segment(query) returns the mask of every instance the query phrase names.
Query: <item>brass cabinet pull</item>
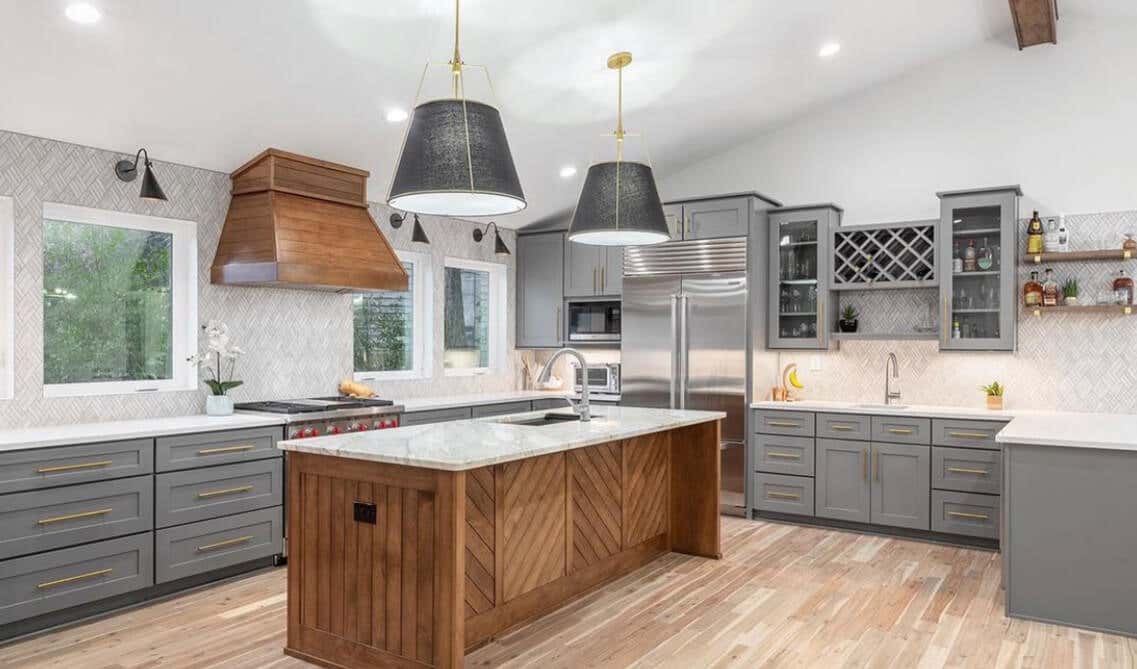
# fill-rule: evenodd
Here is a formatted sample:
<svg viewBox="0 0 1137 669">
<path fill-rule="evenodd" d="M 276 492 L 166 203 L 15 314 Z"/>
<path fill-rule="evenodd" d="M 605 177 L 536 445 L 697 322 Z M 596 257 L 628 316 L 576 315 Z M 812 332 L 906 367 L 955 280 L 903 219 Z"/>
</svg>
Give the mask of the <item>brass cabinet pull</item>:
<svg viewBox="0 0 1137 669">
<path fill-rule="evenodd" d="M 774 427 L 784 427 L 793 428 L 800 427 L 800 423 L 789 421 L 769 420 L 767 425 Z"/>
<path fill-rule="evenodd" d="M 787 453 L 775 452 L 771 451 L 767 453 L 768 457 L 775 458 L 787 459 L 800 460 L 801 458 L 800 454 Z"/>
<path fill-rule="evenodd" d="M 949 467 L 948 466 L 947 471 L 955 473 L 972 474 L 986 476 L 990 473 L 986 470 L 969 468 Z"/>
<path fill-rule="evenodd" d="M 252 491 L 255 487 L 252 485 L 246 485 L 237 487 L 204 492 L 197 493 L 197 498 L 207 498 L 245 492 Z"/>
<path fill-rule="evenodd" d="M 888 432 L 894 434 L 912 434 L 915 430 L 908 428 L 888 428 Z"/>
<path fill-rule="evenodd" d="M 235 452 L 253 450 L 257 447 L 253 444 L 242 444 L 244 445 L 239 445 L 224 447 L 210 448 L 198 450 L 198 455 L 209 455 Z"/>
<path fill-rule="evenodd" d="M 989 520 L 989 516 L 986 514 L 982 514 L 961 512 L 949 511 L 947 515 L 954 517 L 981 520 Z"/>
<path fill-rule="evenodd" d="M 246 543 L 252 540 L 255 537 L 252 535 L 247 535 L 236 538 L 196 547 L 197 552 L 207 552 L 238 544 Z"/>
<path fill-rule="evenodd" d="M 101 509 L 77 513 L 54 517 L 45 518 L 37 520 L 37 525 L 45 525 L 72 520 L 100 516 L 108 514 L 112 512 L 112 508 Z"/>
<path fill-rule="evenodd" d="M 606 273 L 605 268 L 600 268 L 600 281 L 601 293 L 605 292 L 606 288 Z"/>
<path fill-rule="evenodd" d="M 942 340 L 944 344 L 948 343 L 951 330 L 951 325 L 948 321 L 948 297 L 946 294 L 942 297 L 941 320 L 941 330 Z"/>
<path fill-rule="evenodd" d="M 817 318 L 818 322 L 817 333 L 817 340 L 820 342 L 824 340 L 825 330 L 827 326 L 824 317 L 824 302 L 819 301 L 817 307 Z"/>
<path fill-rule="evenodd" d="M 984 439 L 989 438 L 990 435 L 986 433 L 951 431 L 948 433 L 950 437 L 977 439 Z"/>
<path fill-rule="evenodd" d="M 880 481 L 880 462 L 879 451 L 873 451 L 872 455 L 873 459 L 874 476 L 874 480 L 878 482 Z"/>
<path fill-rule="evenodd" d="M 853 431 L 854 429 L 853 427 L 841 424 L 835 424 L 830 426 L 830 429 L 837 431 Z"/>
<path fill-rule="evenodd" d="M 113 464 L 113 460 L 98 461 L 66 465 L 52 466 L 39 468 L 35 471 L 40 474 L 53 473 L 104 467 L 109 466 Z"/>
<path fill-rule="evenodd" d="M 773 491 L 767 491 L 768 498 L 770 498 L 800 500 L 800 495 Z"/>
<path fill-rule="evenodd" d="M 37 584 L 37 589 L 43 589 L 53 587 L 112 573 L 113 569 L 109 568 L 99 570 L 46 582 Z"/>
<path fill-rule="evenodd" d="M 861 457 L 862 471 L 862 476 L 866 483 L 869 479 L 868 466 L 869 465 L 868 458 L 868 454 L 866 449 L 862 449 L 860 453 Z"/>
</svg>

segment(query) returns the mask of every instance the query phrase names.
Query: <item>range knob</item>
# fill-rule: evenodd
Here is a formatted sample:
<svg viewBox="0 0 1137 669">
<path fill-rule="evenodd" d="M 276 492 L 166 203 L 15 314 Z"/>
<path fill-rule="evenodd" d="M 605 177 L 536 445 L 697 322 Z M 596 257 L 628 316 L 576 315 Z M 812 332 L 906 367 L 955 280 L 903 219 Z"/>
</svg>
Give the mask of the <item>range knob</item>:
<svg viewBox="0 0 1137 669">
<path fill-rule="evenodd" d="M 311 437 L 316 437 L 320 436 L 320 432 L 318 428 L 311 428 L 306 431 L 310 434 L 307 435 Z"/>
<path fill-rule="evenodd" d="M 340 427 L 338 426 L 334 426 L 334 425 L 329 428 L 328 433 L 333 435 L 337 435 L 341 433 L 342 431 Z"/>
<path fill-rule="evenodd" d="M 357 426 L 358 431 L 366 431 L 369 429 L 369 425 L 365 423 L 361 423 Z"/>
<path fill-rule="evenodd" d="M 289 431 L 288 439 L 297 439 L 303 437 L 302 430 L 294 429 Z"/>
</svg>

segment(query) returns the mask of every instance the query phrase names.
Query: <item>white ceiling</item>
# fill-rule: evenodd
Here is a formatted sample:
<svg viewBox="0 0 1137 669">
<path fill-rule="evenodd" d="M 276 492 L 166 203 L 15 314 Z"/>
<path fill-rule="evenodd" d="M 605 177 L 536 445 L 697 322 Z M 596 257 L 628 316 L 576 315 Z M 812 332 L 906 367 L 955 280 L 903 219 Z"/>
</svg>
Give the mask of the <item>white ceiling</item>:
<svg viewBox="0 0 1137 669">
<path fill-rule="evenodd" d="M 383 201 L 404 127 L 383 120 L 388 107 L 410 108 L 424 63 L 447 60 L 452 48 L 453 0 L 88 0 L 103 11 L 103 21 L 87 26 L 68 22 L 63 11 L 70 0 L 0 0 L 0 83 L 0 128 L 127 152 L 145 145 L 155 158 L 228 172 L 269 145 L 371 170 L 370 198 Z M 598 136 L 614 126 L 616 81 L 603 62 L 613 51 L 632 50 L 636 60 L 625 74 L 625 118 L 629 131 L 644 131 L 657 173 L 666 174 L 812 107 L 824 104 L 1011 29 L 1006 0 L 913 1 L 909 0 L 560 0 L 464 0 L 462 7 L 462 54 L 465 61 L 489 66 L 529 206 L 523 213 L 501 218 L 502 227 L 517 227 L 572 208 L 588 161 L 606 159 L 609 146 Z M 1137 16 L 1131 0 L 1061 0 L 1062 12 Z M 819 60 L 817 50 L 827 41 L 840 41 L 843 50 L 831 60 Z M 567 163 L 580 167 L 577 177 L 562 180 L 557 173 Z M 442 71 L 430 83 L 445 81 Z"/>
</svg>

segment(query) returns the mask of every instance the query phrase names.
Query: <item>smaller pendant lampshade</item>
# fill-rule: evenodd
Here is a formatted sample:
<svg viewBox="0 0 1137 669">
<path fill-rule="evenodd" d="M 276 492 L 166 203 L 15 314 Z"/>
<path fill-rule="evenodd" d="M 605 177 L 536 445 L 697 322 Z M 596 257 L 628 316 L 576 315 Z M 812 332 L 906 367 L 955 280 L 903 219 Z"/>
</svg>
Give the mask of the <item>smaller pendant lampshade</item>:
<svg viewBox="0 0 1137 669">
<path fill-rule="evenodd" d="M 140 191 L 140 197 L 145 199 L 165 201 L 167 199 L 154 174 L 149 160 L 147 160 L 145 166 L 142 183 Z"/>
<path fill-rule="evenodd" d="M 669 241 L 670 235 L 651 167 L 640 162 L 606 162 L 593 165 L 589 168 L 569 230 L 569 241 L 587 244 L 607 246 L 646 245 Z"/>
<path fill-rule="evenodd" d="M 487 216 L 519 212 L 526 204 L 498 109 L 485 103 L 454 98 L 428 101 L 417 106 L 413 113 L 388 200 L 392 207 L 423 214 L 457 216 Z"/>
</svg>

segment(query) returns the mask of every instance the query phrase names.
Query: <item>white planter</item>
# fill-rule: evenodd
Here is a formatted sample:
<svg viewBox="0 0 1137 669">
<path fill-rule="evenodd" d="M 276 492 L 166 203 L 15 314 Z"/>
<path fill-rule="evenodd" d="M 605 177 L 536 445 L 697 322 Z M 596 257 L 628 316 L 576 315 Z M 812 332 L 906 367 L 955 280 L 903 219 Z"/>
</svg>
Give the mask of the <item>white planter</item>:
<svg viewBox="0 0 1137 669">
<path fill-rule="evenodd" d="M 227 396 L 209 395 L 206 402 L 206 414 L 210 416 L 227 416 L 233 414 L 234 410 L 234 404 L 231 398 Z"/>
</svg>

